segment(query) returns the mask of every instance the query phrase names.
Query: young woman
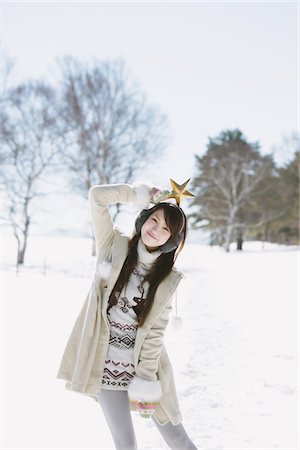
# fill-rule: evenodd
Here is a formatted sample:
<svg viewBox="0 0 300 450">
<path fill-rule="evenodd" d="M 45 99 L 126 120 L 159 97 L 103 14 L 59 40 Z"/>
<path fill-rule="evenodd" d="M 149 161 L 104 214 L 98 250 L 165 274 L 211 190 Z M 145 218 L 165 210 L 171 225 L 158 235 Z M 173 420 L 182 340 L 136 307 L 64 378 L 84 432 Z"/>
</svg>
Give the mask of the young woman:
<svg viewBox="0 0 300 450">
<path fill-rule="evenodd" d="M 101 406 L 117 450 L 138 449 L 132 421 L 131 411 L 137 411 L 144 417 L 151 417 L 168 446 L 172 449 L 197 449 L 184 429 L 176 392 L 172 368 L 163 341 L 171 310 L 174 294 L 183 274 L 175 268 L 174 263 L 185 242 L 187 228 L 186 217 L 182 209 L 173 203 L 154 200 L 161 191 L 146 184 L 134 185 L 122 183 L 91 186 L 89 191 L 92 225 L 96 243 L 97 254 L 96 271 L 90 290 L 67 343 L 57 377 L 66 380 L 66 388 L 93 397 Z M 135 230 L 132 236 L 127 236 L 113 224 L 108 206 L 117 203 L 134 203 L 141 212 L 135 222 Z M 150 203 L 155 204 L 149 209 Z"/>
</svg>

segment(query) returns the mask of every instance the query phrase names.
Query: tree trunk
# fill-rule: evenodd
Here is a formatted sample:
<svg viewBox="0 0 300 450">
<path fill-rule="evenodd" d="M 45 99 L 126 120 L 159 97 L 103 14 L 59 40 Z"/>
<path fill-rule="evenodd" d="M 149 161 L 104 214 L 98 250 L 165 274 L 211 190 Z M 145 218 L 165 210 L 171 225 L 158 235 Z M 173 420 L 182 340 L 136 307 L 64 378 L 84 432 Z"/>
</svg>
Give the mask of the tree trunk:
<svg viewBox="0 0 300 450">
<path fill-rule="evenodd" d="M 17 264 L 24 264 L 26 248 L 27 246 L 27 236 L 25 236 L 24 241 L 24 242 L 23 246 L 18 248 L 17 259 Z"/>
<path fill-rule="evenodd" d="M 224 246 L 226 252 L 229 252 L 230 250 L 230 244 L 232 236 L 233 228 L 233 223 L 230 223 L 227 228 L 225 235 Z"/>
<path fill-rule="evenodd" d="M 239 231 L 238 229 L 237 234 L 237 250 L 242 250 L 243 242 L 243 235 L 242 231 Z"/>
</svg>

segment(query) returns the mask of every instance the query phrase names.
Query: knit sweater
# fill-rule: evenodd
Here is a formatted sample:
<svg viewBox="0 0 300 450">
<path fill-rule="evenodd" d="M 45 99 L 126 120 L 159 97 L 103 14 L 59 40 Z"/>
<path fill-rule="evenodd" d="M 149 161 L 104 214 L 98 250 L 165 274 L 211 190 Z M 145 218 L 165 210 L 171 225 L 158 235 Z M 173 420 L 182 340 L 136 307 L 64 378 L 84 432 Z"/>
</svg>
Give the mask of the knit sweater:
<svg viewBox="0 0 300 450">
<path fill-rule="evenodd" d="M 118 299 L 117 304 L 107 309 L 107 316 L 110 323 L 110 336 L 107 354 L 106 355 L 103 375 L 102 380 L 102 389 L 109 389 L 127 390 L 130 383 L 135 374 L 133 361 L 134 347 L 138 324 L 136 312 L 143 306 L 143 302 L 147 297 L 149 285 L 148 281 L 142 285 L 145 276 L 152 267 L 156 260 L 161 254 L 161 250 L 157 250 L 153 252 L 149 252 L 140 238 L 138 242 L 137 251 L 138 255 L 137 264 L 129 278 L 127 285 L 124 286 Z"/>
</svg>

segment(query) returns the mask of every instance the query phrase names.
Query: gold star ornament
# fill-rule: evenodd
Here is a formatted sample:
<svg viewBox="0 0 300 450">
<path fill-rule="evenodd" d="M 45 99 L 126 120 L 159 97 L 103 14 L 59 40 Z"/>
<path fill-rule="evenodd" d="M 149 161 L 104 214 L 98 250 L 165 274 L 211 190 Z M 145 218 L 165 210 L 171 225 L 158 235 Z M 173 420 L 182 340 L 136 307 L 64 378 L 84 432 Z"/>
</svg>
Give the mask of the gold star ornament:
<svg viewBox="0 0 300 450">
<path fill-rule="evenodd" d="M 195 195 L 186 190 L 185 189 L 186 186 L 190 180 L 191 179 L 189 179 L 181 185 L 180 185 L 173 180 L 171 178 L 170 180 L 172 188 L 172 192 L 170 194 L 168 198 L 173 198 L 176 200 L 177 206 L 180 206 L 180 202 L 185 198 L 196 197 Z"/>
</svg>

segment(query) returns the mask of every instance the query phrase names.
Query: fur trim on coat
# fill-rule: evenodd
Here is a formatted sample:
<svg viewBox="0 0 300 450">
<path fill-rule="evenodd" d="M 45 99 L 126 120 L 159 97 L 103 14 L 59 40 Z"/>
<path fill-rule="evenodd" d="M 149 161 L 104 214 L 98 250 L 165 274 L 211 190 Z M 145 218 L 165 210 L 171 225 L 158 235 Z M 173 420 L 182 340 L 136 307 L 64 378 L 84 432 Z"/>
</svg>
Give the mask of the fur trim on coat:
<svg viewBox="0 0 300 450">
<path fill-rule="evenodd" d="M 149 182 L 144 183 L 138 182 L 138 181 L 132 184 L 132 186 L 136 197 L 135 204 L 136 209 L 140 210 L 144 209 L 148 209 L 150 205 L 151 196 L 150 195 L 150 191 L 152 187 Z"/>
<path fill-rule="evenodd" d="M 149 402 L 153 401 L 153 402 L 157 401 L 161 398 L 162 394 L 162 390 L 160 380 L 148 380 L 135 376 L 130 383 L 128 387 L 128 396 L 130 400 L 135 400 L 143 402 Z"/>
</svg>

